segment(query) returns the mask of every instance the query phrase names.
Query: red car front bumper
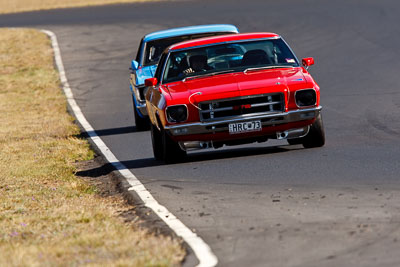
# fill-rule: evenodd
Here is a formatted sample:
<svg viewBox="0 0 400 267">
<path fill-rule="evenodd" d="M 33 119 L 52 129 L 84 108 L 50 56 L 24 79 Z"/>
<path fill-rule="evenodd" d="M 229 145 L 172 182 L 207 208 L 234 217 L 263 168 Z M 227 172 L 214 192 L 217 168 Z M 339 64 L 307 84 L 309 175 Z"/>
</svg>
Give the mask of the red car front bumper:
<svg viewBox="0 0 400 267">
<path fill-rule="evenodd" d="M 184 124 L 164 126 L 164 128 L 170 135 L 173 140 L 177 142 L 192 141 L 219 141 L 241 139 L 251 138 L 259 136 L 272 136 L 279 132 L 283 132 L 292 129 L 297 129 L 306 127 L 312 124 L 321 111 L 322 107 L 318 105 L 318 107 L 299 109 L 287 112 L 283 112 L 270 114 L 251 114 L 234 118 L 214 121 L 210 122 L 182 123 Z M 261 121 L 262 127 L 260 131 L 247 132 L 238 134 L 229 134 L 229 124 L 234 123 L 247 122 L 256 120 Z"/>
</svg>

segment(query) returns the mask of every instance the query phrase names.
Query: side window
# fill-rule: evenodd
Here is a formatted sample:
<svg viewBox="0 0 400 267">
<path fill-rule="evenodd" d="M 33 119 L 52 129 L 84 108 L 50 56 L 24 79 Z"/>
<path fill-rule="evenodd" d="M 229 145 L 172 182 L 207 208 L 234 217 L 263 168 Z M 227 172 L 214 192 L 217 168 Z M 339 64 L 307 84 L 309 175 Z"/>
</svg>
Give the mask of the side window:
<svg viewBox="0 0 400 267">
<path fill-rule="evenodd" d="M 165 62 L 166 58 L 168 54 L 167 53 L 163 53 L 160 59 L 157 67 L 156 72 L 154 77 L 157 78 L 158 81 L 161 81 L 161 76 Z"/>
</svg>

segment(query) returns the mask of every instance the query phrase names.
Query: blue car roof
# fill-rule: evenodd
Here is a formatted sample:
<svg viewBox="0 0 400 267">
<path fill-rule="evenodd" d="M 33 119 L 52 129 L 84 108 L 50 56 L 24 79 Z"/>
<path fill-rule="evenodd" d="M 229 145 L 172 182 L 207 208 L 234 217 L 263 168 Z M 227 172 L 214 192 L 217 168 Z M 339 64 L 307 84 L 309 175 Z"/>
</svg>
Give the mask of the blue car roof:
<svg viewBox="0 0 400 267">
<path fill-rule="evenodd" d="M 212 25 L 203 25 L 183 27 L 164 30 L 151 33 L 144 36 L 143 41 L 146 42 L 158 39 L 192 34 L 198 34 L 212 32 L 224 32 L 239 33 L 238 29 L 234 25 L 226 24 L 214 24 Z"/>
</svg>

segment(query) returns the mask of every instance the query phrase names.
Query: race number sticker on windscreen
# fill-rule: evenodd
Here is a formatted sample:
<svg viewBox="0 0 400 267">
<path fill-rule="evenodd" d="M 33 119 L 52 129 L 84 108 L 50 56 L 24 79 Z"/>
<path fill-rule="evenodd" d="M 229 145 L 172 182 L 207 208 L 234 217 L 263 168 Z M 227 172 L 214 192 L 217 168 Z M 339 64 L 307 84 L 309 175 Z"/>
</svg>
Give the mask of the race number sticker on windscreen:
<svg viewBox="0 0 400 267">
<path fill-rule="evenodd" d="M 240 133 L 257 131 L 261 131 L 262 127 L 261 122 L 260 120 L 256 121 L 252 121 L 239 123 L 233 123 L 229 124 L 229 133 L 232 134 Z"/>
</svg>

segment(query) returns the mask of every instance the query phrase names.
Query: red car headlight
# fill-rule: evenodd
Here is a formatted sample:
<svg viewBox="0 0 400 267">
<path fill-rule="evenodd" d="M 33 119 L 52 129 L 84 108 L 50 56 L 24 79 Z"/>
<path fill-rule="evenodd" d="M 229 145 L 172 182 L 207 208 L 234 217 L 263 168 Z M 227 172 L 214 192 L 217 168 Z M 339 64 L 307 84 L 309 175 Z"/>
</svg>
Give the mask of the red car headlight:
<svg viewBox="0 0 400 267">
<path fill-rule="evenodd" d="M 316 93 L 314 89 L 305 89 L 303 90 L 299 90 L 295 92 L 295 97 L 296 105 L 299 107 L 303 107 L 312 106 L 316 105 L 317 97 L 316 98 Z"/>
<path fill-rule="evenodd" d="M 170 106 L 166 108 L 166 115 L 168 122 L 173 123 L 177 123 L 186 121 L 188 117 L 188 113 L 187 106 L 185 105 L 177 105 L 173 106 Z"/>
</svg>

